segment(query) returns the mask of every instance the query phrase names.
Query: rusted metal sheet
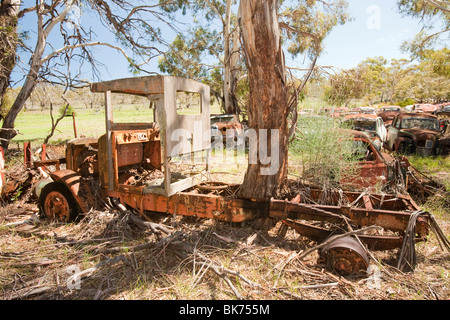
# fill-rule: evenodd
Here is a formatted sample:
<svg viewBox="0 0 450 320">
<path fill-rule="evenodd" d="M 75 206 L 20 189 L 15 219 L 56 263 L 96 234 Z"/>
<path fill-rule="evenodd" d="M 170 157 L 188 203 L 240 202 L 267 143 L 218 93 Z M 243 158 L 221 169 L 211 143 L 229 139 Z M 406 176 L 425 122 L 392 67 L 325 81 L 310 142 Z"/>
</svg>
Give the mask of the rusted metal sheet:
<svg viewBox="0 0 450 320">
<path fill-rule="evenodd" d="M 142 143 L 133 143 L 131 144 L 124 144 L 118 145 L 117 150 L 118 157 L 117 155 L 118 168 L 119 167 L 121 167 L 139 163 L 143 161 L 143 147 Z"/>
<path fill-rule="evenodd" d="M 98 168 L 94 159 L 97 152 L 98 144 L 98 139 L 94 138 L 78 138 L 69 141 L 66 147 L 65 158 L 67 163 L 66 168 L 74 171 L 79 172 L 89 156 L 91 158 L 89 162 L 92 163 L 92 169 L 87 171 L 91 174 L 98 173 Z"/>
<path fill-rule="evenodd" d="M 324 221 L 336 223 L 342 222 L 344 217 L 350 219 L 351 223 L 357 226 L 367 226 L 376 225 L 392 231 L 404 231 L 408 224 L 411 213 L 401 211 L 379 210 L 377 209 L 369 210 L 365 208 L 357 208 L 349 206 L 339 206 L 319 205 L 296 203 L 284 200 L 271 200 L 270 202 L 270 216 L 282 219 L 302 219 L 316 221 Z M 420 236 L 428 235 L 428 227 L 427 222 L 422 219 L 417 224 L 417 231 Z"/>
<path fill-rule="evenodd" d="M 367 246 L 369 250 L 379 251 L 388 250 L 392 250 L 397 249 L 401 247 L 403 242 L 403 236 L 387 235 L 359 235 L 358 238 Z M 282 220 L 283 223 L 297 231 L 301 235 L 316 241 L 321 242 L 328 238 L 333 234 L 332 230 L 323 228 L 300 222 L 291 220 Z M 417 237 L 415 242 L 420 242 L 426 240 L 422 237 Z"/>
</svg>

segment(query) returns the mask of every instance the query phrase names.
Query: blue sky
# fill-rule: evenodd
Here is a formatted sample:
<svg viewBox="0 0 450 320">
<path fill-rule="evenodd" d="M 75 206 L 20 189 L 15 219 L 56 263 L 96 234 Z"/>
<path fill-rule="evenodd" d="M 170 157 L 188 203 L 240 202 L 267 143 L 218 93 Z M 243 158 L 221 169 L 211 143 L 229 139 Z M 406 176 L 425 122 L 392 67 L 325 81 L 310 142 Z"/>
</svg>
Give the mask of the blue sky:
<svg viewBox="0 0 450 320">
<path fill-rule="evenodd" d="M 413 39 L 416 34 L 423 28 L 420 20 L 409 17 L 404 17 L 398 12 L 396 0 L 348 0 L 350 14 L 353 20 L 342 26 L 335 27 L 326 39 L 324 44 L 325 50 L 317 62 L 318 65 L 327 66 L 332 66 L 343 69 L 347 69 L 355 67 L 361 62 L 367 58 L 372 57 L 383 56 L 389 60 L 394 58 L 398 59 L 403 58 L 409 58 L 408 54 L 401 52 L 400 47 L 404 41 Z M 108 71 L 110 77 L 115 77 L 128 76 L 126 65 L 120 67 L 116 64 L 114 70 Z M 288 55 L 287 60 L 288 65 L 295 67 L 303 68 L 308 66 L 303 57 L 297 57 L 294 62 Z M 159 72 L 155 62 L 152 71 Z M 120 60 L 120 55 L 116 57 Z"/>
<path fill-rule="evenodd" d="M 397 58 L 395 59 L 408 58 L 408 55 L 401 52 L 400 47 L 403 42 L 411 39 L 423 28 L 419 20 L 408 17 L 402 17 L 397 8 L 396 1 L 390 0 L 349 0 L 349 8 L 353 21 L 346 23 L 345 25 L 336 27 L 326 39 L 324 44 L 325 48 L 325 52 L 319 59 L 318 64 L 323 65 L 330 65 L 345 69 L 354 67 L 360 62 L 369 57 L 373 57 L 382 56 L 388 59 Z"/>
<path fill-rule="evenodd" d="M 390 59 L 408 58 L 408 55 L 401 52 L 400 47 L 403 42 L 412 39 L 423 27 L 419 20 L 408 17 L 402 17 L 397 8 L 397 0 L 348 0 L 350 14 L 354 19 L 342 26 L 336 26 L 324 41 L 325 50 L 316 64 L 323 66 L 332 66 L 343 69 L 356 67 L 359 63 L 367 58 L 381 56 Z M 100 68 L 103 80 L 133 76 L 124 57 L 113 49 L 104 47 L 100 47 L 96 49 L 98 60 L 103 62 L 107 68 Z M 304 68 L 310 64 L 301 56 L 293 60 L 287 55 L 287 65 L 294 67 Z M 93 17 L 85 13 L 81 17 L 80 22 L 89 24 L 93 21 Z M 159 73 L 156 58 L 147 70 Z M 102 32 L 102 40 L 114 42 L 113 35 Z M 26 23 L 35 24 L 35 19 L 31 17 Z"/>
</svg>

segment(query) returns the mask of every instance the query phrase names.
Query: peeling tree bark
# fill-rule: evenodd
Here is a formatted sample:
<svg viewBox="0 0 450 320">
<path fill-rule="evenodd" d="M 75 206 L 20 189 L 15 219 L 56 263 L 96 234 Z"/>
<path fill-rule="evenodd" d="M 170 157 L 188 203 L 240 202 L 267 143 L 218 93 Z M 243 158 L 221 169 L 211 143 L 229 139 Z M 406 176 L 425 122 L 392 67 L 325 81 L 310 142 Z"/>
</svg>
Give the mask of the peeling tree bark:
<svg viewBox="0 0 450 320">
<path fill-rule="evenodd" d="M 0 107 L 3 107 L 3 98 L 9 85 L 11 73 L 15 65 L 16 59 L 17 35 L 17 23 L 21 0 L 2 0 L 0 7 Z"/>
<path fill-rule="evenodd" d="M 277 1 L 241 0 L 240 5 L 240 25 L 245 58 L 248 73 L 250 92 L 248 111 L 249 126 L 256 135 L 257 151 L 254 144 L 250 143 L 249 165 L 240 192 L 240 197 L 261 201 L 265 201 L 279 194 L 283 187 L 287 176 L 288 126 L 287 120 L 288 112 L 288 96 L 286 82 L 284 58 L 281 42 L 277 13 Z M 263 158 L 264 148 L 268 149 L 267 154 L 270 158 L 270 164 L 265 164 L 268 159 Z M 277 167 L 276 173 L 271 169 L 269 174 L 263 173 L 272 165 Z M 264 139 L 263 132 L 267 133 L 267 143 Z M 278 131 L 278 137 L 272 135 Z M 271 141 L 274 137 L 276 141 Z"/>
<path fill-rule="evenodd" d="M 232 0 L 227 0 L 226 5 L 226 9 L 224 23 L 224 79 L 223 83 L 224 101 L 224 110 L 226 114 L 238 114 L 239 111 L 235 95 L 237 82 L 236 73 L 239 53 L 237 49 L 238 45 L 237 41 L 236 41 L 239 30 L 231 31 L 231 12 Z"/>
</svg>

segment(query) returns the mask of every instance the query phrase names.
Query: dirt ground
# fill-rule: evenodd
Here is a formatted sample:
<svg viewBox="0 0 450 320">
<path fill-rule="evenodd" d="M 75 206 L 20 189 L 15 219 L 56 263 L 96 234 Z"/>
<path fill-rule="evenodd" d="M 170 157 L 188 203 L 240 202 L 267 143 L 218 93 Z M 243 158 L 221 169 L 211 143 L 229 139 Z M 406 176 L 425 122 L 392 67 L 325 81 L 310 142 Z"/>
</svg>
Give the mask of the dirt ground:
<svg viewBox="0 0 450 320">
<path fill-rule="evenodd" d="M 56 223 L 40 219 L 38 207 L 31 195 L 24 193 L 0 207 L 0 299 L 9 300 L 378 300 L 450 300 L 449 282 L 450 253 L 440 246 L 436 236 L 431 232 L 428 241 L 416 245 L 417 265 L 414 272 L 404 273 L 395 268 L 398 255 L 398 251 L 373 252 L 369 272 L 365 275 L 346 277 L 325 270 L 318 260 L 318 250 L 303 255 L 318 244 L 290 230 L 283 230 L 280 222 L 268 219 L 236 224 L 161 214 L 151 214 L 145 219 L 137 213 L 129 210 L 123 211 L 108 205 L 101 211 L 91 211 L 79 221 L 71 223 Z M 450 234 L 449 212 L 435 218 L 445 235 Z M 231 180 L 236 180 L 237 173 L 215 172 Z"/>
</svg>

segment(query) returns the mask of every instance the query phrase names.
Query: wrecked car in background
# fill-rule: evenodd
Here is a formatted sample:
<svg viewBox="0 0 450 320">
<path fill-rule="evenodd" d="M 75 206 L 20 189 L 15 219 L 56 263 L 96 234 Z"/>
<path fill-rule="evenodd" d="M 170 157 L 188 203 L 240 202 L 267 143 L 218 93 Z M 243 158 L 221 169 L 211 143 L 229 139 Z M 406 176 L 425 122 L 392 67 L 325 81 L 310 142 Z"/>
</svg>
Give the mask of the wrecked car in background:
<svg viewBox="0 0 450 320">
<path fill-rule="evenodd" d="M 370 114 L 352 114 L 344 117 L 342 124 L 345 126 L 354 130 L 365 132 L 369 136 L 371 140 L 378 150 L 380 150 L 386 140 L 387 132 L 383 122 L 382 118 L 376 115 Z"/>
<path fill-rule="evenodd" d="M 238 139 L 238 137 L 243 136 L 244 131 L 244 127 L 239 120 L 239 116 L 234 114 L 224 114 L 220 115 L 212 115 L 210 119 L 211 125 L 211 136 L 213 140 L 213 145 L 221 141 L 228 146 L 234 146 Z"/>
<path fill-rule="evenodd" d="M 369 114 L 375 114 L 376 112 L 375 113 L 375 109 L 374 107 L 366 106 L 360 106 L 362 107 L 358 107 L 360 108 L 358 109 L 360 113 Z"/>
<path fill-rule="evenodd" d="M 447 126 L 450 124 L 450 104 L 448 105 L 443 105 L 438 108 L 434 113 L 440 120 L 441 122 L 441 127 L 443 131 L 445 131 Z"/>
<path fill-rule="evenodd" d="M 392 122 L 396 115 L 402 112 L 401 107 L 397 106 L 385 106 L 379 109 L 381 110 L 378 112 L 378 116 L 381 117 L 384 123 L 385 127 L 386 127 L 390 126 Z"/>
<path fill-rule="evenodd" d="M 442 103 L 434 113 L 440 120 L 440 125 L 442 132 L 442 137 L 439 138 L 438 142 L 439 154 L 446 156 L 450 155 L 450 103 L 443 104 Z"/>
<path fill-rule="evenodd" d="M 428 104 L 415 104 L 417 105 L 413 105 L 411 112 L 418 113 L 432 113 L 436 111 L 438 107 L 436 105 Z"/>
<path fill-rule="evenodd" d="M 416 153 L 423 156 L 427 156 L 434 155 L 439 153 L 439 148 L 438 141 L 442 133 L 441 130 L 439 118 L 433 115 L 425 113 L 401 113 L 395 117 L 391 125 L 388 129 L 387 139 L 385 145 L 388 150 L 397 152 L 401 154 L 411 154 Z"/>
<path fill-rule="evenodd" d="M 342 185 L 363 188 L 369 188 L 377 185 L 381 185 L 387 188 L 396 185 L 399 181 L 404 185 L 407 170 L 410 165 L 405 157 L 395 159 L 392 155 L 380 151 L 369 138 L 366 133 L 355 130 L 347 129 L 343 131 L 347 133 L 351 139 L 353 154 L 357 163 L 357 171 L 352 176 L 344 178 L 340 182 Z"/>
</svg>

